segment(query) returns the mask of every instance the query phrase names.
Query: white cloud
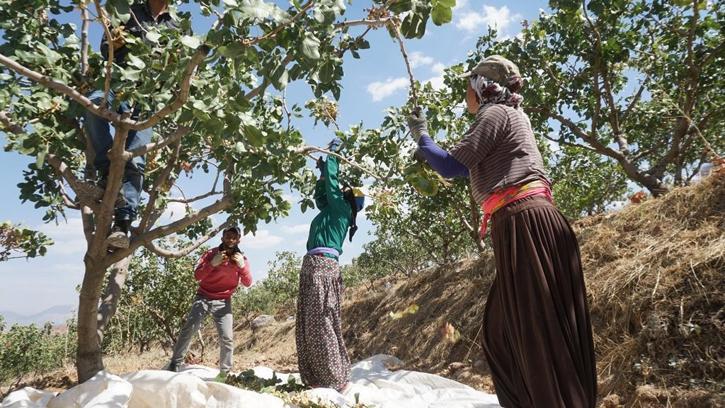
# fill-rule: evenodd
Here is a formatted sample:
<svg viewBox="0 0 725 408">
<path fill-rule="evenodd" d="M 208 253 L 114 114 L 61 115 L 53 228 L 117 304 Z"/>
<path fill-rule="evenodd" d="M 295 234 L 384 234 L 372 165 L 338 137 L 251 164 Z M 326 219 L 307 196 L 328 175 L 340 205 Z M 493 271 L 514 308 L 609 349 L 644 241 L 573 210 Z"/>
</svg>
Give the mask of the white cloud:
<svg viewBox="0 0 725 408">
<path fill-rule="evenodd" d="M 66 223 L 52 224 L 44 224 L 36 228 L 50 237 L 55 243 L 48 248 L 48 256 L 73 255 L 86 252 L 87 244 L 84 235 L 82 222 L 81 218 L 68 218 Z"/>
<path fill-rule="evenodd" d="M 181 219 L 186 216 L 186 205 L 182 203 L 174 202 L 169 202 L 167 207 L 164 211 L 159 219 L 160 223 L 167 224 Z"/>
<path fill-rule="evenodd" d="M 437 62 L 431 66 L 431 71 L 437 76 L 432 77 L 425 81 L 426 83 L 430 83 L 434 89 L 438 90 L 444 87 L 443 71 L 447 68 L 443 63 Z"/>
<path fill-rule="evenodd" d="M 295 205 L 297 203 L 301 200 L 301 197 L 299 195 L 293 194 L 288 194 L 286 193 L 282 195 L 283 199 L 291 204 L 291 205 Z"/>
<path fill-rule="evenodd" d="M 426 83 L 430 83 L 433 88 L 433 89 L 438 90 L 444 87 L 444 80 L 443 76 L 435 76 L 425 81 Z"/>
<path fill-rule="evenodd" d="M 466 7 L 468 4 L 468 0 L 457 0 L 456 5 L 453 10 L 454 14 L 455 14 L 456 11 L 466 8 Z"/>
<path fill-rule="evenodd" d="M 435 62 L 434 58 L 426 55 L 421 52 L 412 52 L 409 56 L 409 61 L 412 68 L 414 68 L 426 65 L 430 65 Z"/>
<path fill-rule="evenodd" d="M 283 225 L 282 227 L 282 231 L 286 234 L 292 235 L 301 234 L 307 234 L 309 230 L 310 226 L 310 224 L 298 224 L 296 225 Z"/>
<path fill-rule="evenodd" d="M 484 5 L 481 12 L 477 12 L 472 10 L 462 13 L 462 17 L 457 20 L 456 27 L 470 33 L 481 33 L 485 32 L 487 27 L 491 27 L 496 29 L 500 33 L 504 32 L 511 24 L 521 18 L 521 15 L 512 13 L 506 5 L 499 8 L 492 6 Z"/>
<path fill-rule="evenodd" d="M 371 95 L 374 102 L 379 101 L 391 95 L 400 90 L 407 88 L 409 84 L 408 79 L 403 77 L 398 78 L 389 78 L 384 82 L 378 82 L 378 81 L 368 84 L 367 90 Z"/>
<path fill-rule="evenodd" d="M 431 67 L 431 71 L 432 71 L 437 74 L 441 74 L 441 76 L 446 68 L 446 66 L 445 65 L 439 62 L 437 62 Z"/>
<path fill-rule="evenodd" d="M 243 237 L 241 245 L 243 248 L 262 249 L 266 249 L 277 246 L 279 244 L 284 240 L 282 237 L 274 235 L 268 230 L 262 229 L 264 230 L 258 230 L 255 235 L 247 235 Z"/>
</svg>

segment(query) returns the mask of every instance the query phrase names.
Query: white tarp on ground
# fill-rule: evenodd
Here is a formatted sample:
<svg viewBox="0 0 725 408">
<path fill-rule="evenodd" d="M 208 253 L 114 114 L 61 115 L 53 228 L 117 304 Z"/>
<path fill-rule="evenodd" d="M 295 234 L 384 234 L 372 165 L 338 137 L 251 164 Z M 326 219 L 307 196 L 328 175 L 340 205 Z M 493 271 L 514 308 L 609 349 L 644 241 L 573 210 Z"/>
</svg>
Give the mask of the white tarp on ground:
<svg viewBox="0 0 725 408">
<path fill-rule="evenodd" d="M 34 389 L 29 387 L 13 392 L 4 399 L 0 408 L 215 408 L 281 408 L 290 407 L 280 399 L 271 395 L 258 393 L 211 381 L 219 371 L 207 367 L 190 366 L 180 373 L 156 370 L 145 370 L 125 375 L 121 377 L 104 372 L 99 373 L 90 380 L 59 394 Z M 400 363 L 394 356 L 377 355 L 353 365 L 351 373 L 351 384 L 342 395 L 333 389 L 315 389 L 304 392 L 309 398 L 350 408 L 355 402 L 356 394 L 362 404 L 383 408 L 499 408 L 497 397 L 476 390 L 460 383 L 436 375 L 404 370 L 390 371 L 387 367 Z M 274 371 L 265 367 L 256 367 L 255 375 L 265 378 L 271 378 Z M 291 375 L 276 374 L 284 383 Z M 298 381 L 299 375 L 291 374 Z"/>
</svg>

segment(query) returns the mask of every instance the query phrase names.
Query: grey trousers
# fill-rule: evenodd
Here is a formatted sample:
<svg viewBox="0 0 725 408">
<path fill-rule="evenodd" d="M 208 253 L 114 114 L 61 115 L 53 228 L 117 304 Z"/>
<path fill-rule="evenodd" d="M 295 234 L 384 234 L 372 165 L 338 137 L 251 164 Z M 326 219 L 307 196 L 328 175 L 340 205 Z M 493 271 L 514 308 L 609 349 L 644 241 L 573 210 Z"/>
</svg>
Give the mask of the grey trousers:
<svg viewBox="0 0 725 408">
<path fill-rule="evenodd" d="M 175 344 L 171 361 L 178 366 L 182 363 L 190 345 L 192 338 L 198 331 L 204 319 L 208 314 L 212 315 L 219 337 L 220 356 L 219 358 L 220 370 L 223 372 L 229 372 L 232 367 L 233 345 L 233 321 L 231 303 L 231 299 L 223 300 L 210 300 L 200 295 L 197 295 L 186 318 L 184 325 Z"/>
</svg>

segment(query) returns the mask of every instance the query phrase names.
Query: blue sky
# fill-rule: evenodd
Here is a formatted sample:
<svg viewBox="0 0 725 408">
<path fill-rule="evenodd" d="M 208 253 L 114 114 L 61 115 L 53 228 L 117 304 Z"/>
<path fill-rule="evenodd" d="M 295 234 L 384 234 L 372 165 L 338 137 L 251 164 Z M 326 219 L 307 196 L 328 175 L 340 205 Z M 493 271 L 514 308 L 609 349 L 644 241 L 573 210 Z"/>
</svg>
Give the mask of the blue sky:
<svg viewBox="0 0 725 408">
<path fill-rule="evenodd" d="M 23 314 L 35 313 L 55 305 L 77 305 L 76 288 L 82 281 L 85 245 L 78 213 L 68 212 L 68 223 L 42 224 L 42 210 L 34 209 L 31 204 L 20 204 L 17 185 L 22 179 L 22 172 L 32 160 L 19 154 L 0 151 L 0 186 L 6 195 L 0 220 L 9 220 L 44 232 L 56 240 L 45 257 L 0 263 L 0 311 L 7 310 Z M 440 85 L 442 68 L 462 61 L 475 46 L 478 36 L 486 32 L 489 25 L 497 27 L 502 36 L 514 36 L 521 30 L 521 20 L 534 20 L 547 5 L 546 1 L 496 1 L 458 0 L 452 22 L 439 28 L 430 23 L 423 39 L 405 41 L 416 79 Z M 377 127 L 382 120 L 386 107 L 404 104 L 408 91 L 408 79 L 398 46 L 383 29 L 368 34 L 372 49 L 362 51 L 360 60 L 347 57 L 344 67 L 343 93 L 339 102 L 339 124 L 343 129 L 360 122 L 369 127 Z M 303 255 L 309 224 L 316 213 L 310 211 L 301 214 L 295 194 L 288 197 L 294 204 L 290 216 L 270 224 L 260 223 L 256 236 L 245 236 L 241 244 L 248 256 L 256 281 L 266 276 L 268 262 L 272 260 L 276 251 L 291 250 Z M 371 240 L 372 226 L 363 216 L 357 218 L 360 229 L 352 243 L 346 242 L 341 262 L 348 263 L 362 251 L 362 245 Z M 307 144 L 324 145 L 334 135 L 321 124 L 315 127 L 311 120 L 303 119 L 294 124 L 303 131 Z M 287 90 L 288 103 L 302 104 L 313 97 L 305 83 L 294 83 Z M 205 177 L 196 175 L 181 182 L 187 195 L 203 191 L 209 184 Z M 371 2 L 353 0 L 345 16 L 351 19 L 363 17 L 362 9 L 370 7 Z M 194 32 L 202 35 L 209 23 L 195 13 Z M 101 28 L 96 24 L 91 33 L 94 47 L 98 47 Z M 184 210 L 176 206 L 163 218 L 168 222 Z M 216 244 L 220 238 L 214 237 L 209 244 Z M 277 2 L 284 7 L 286 2 Z"/>
</svg>

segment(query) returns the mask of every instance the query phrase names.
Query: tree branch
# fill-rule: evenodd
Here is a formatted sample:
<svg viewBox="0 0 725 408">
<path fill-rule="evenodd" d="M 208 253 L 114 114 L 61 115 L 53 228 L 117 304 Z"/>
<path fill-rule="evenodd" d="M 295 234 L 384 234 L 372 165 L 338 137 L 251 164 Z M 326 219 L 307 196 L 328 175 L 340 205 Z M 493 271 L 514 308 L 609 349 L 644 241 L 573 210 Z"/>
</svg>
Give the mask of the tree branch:
<svg viewBox="0 0 725 408">
<path fill-rule="evenodd" d="M 81 37 L 81 74 L 84 78 L 87 74 L 88 68 L 89 40 L 88 31 L 89 33 L 90 19 L 89 14 L 87 8 L 86 0 L 81 0 L 80 3 L 81 16 L 82 20 Z"/>
<path fill-rule="evenodd" d="M 391 17 L 386 17 L 378 19 L 369 19 L 349 20 L 345 21 L 335 24 L 334 29 L 340 29 L 347 28 L 357 26 L 366 26 L 374 29 L 383 27 L 391 21 Z"/>
<path fill-rule="evenodd" d="M 649 75 L 641 84 L 637 92 L 630 103 L 623 115 L 621 119 L 622 123 L 626 123 L 626 120 L 633 110 L 635 106 L 639 101 L 644 90 L 650 78 L 649 79 Z"/>
<path fill-rule="evenodd" d="M 192 130 L 190 128 L 181 126 L 173 133 L 159 142 L 153 142 L 128 151 L 124 151 L 124 160 L 129 160 L 134 157 L 144 155 L 152 151 L 161 149 L 169 145 L 177 142 Z"/>
<path fill-rule="evenodd" d="M 179 258 L 189 254 L 198 248 L 221 231 L 231 225 L 231 221 L 228 220 L 215 228 L 207 234 L 201 237 L 191 244 L 184 248 L 177 251 L 167 250 L 156 245 L 153 241 L 145 245 L 144 246 L 156 255 L 167 258 Z"/>
<path fill-rule="evenodd" d="M 139 224 L 138 230 L 142 233 L 146 231 L 155 221 L 151 222 L 155 211 L 156 202 L 161 192 L 161 187 L 166 183 L 174 168 L 179 157 L 181 148 L 181 143 L 177 141 L 171 157 L 167 164 L 156 179 L 150 192 L 148 201 L 143 215 Z"/>
<path fill-rule="evenodd" d="M 63 185 L 62 181 L 59 182 L 59 187 L 61 195 L 61 197 L 63 200 L 65 206 L 70 209 L 80 210 L 80 206 L 77 204 L 73 202 L 73 201 L 68 194 Z"/>
<path fill-rule="evenodd" d="M 410 84 L 410 89 L 412 101 L 414 106 L 416 107 L 418 106 L 416 89 L 415 86 L 415 81 L 413 76 L 411 67 L 405 47 L 401 35 L 397 21 L 391 20 L 391 24 L 396 38 L 398 42 L 400 50 L 404 60 L 409 78 Z"/>
<path fill-rule="evenodd" d="M 94 0 L 95 8 L 102 23 L 107 42 L 107 59 L 105 68 L 104 95 L 102 107 L 107 109 L 108 105 L 108 98 L 110 91 L 110 87 L 115 48 L 113 38 L 110 29 L 109 30 L 110 23 L 101 5 L 99 0 Z"/>
<path fill-rule="evenodd" d="M 76 177 L 68 166 L 54 154 L 48 154 L 46 159 L 49 164 L 65 179 L 77 195 L 78 197 L 78 191 L 80 191 L 80 187 L 79 187 L 81 183 Z"/>
<path fill-rule="evenodd" d="M 7 116 L 6 112 L 0 110 L 0 123 L 2 123 L 4 128 L 0 130 L 11 132 L 18 135 L 24 134 L 25 130 L 20 126 L 15 123 Z"/>
<path fill-rule="evenodd" d="M 92 113 L 115 124 L 121 124 L 129 126 L 134 125 L 136 122 L 110 110 L 98 106 L 76 90 L 62 83 L 56 81 L 48 77 L 23 66 L 15 61 L 1 54 L 0 55 L 0 63 L 15 72 L 31 80 L 67 96 L 81 105 Z"/>
<path fill-rule="evenodd" d="M 598 154 L 602 153 L 590 147 L 583 145 L 575 143 L 565 141 L 565 140 L 560 138 L 560 139 L 553 138 L 546 135 L 543 137 L 551 141 L 564 145 L 572 147 L 579 148 L 593 152 Z"/>
<path fill-rule="evenodd" d="M 250 46 L 258 44 L 260 42 L 274 37 L 286 27 L 293 23 L 303 15 L 307 13 L 314 5 L 314 1 L 310 1 L 301 8 L 299 12 L 290 19 L 279 25 L 271 31 L 259 37 L 242 39 L 241 41 L 243 46 Z"/>
<path fill-rule="evenodd" d="M 372 177 L 383 182 L 384 178 L 375 173 L 375 172 L 357 164 L 346 158 L 338 153 L 314 146 L 305 145 L 295 151 L 299 154 L 305 155 L 313 159 L 317 159 L 310 154 L 314 151 L 322 153 L 333 156 L 338 158 L 344 162 L 360 170 Z"/>
<path fill-rule="evenodd" d="M 620 151 L 624 155 L 628 154 L 628 142 L 621 132 L 617 106 L 614 100 L 613 90 L 609 76 L 609 72 L 605 64 L 602 60 L 603 51 L 602 50 L 602 39 L 599 31 L 588 15 L 587 9 L 586 0 L 582 0 L 583 13 L 594 35 L 596 52 L 595 57 L 595 69 L 601 72 L 602 80 L 604 84 L 606 100 L 609 107 L 609 116 L 612 129 Z"/>
<path fill-rule="evenodd" d="M 118 249 L 108 256 L 106 260 L 109 265 L 119 260 L 132 253 L 140 246 L 147 246 L 154 240 L 177 232 L 212 215 L 229 208 L 233 203 L 229 195 L 224 197 L 205 207 L 198 212 L 170 224 L 158 227 L 149 231 L 140 234 L 131 241 L 129 248 L 123 249 Z"/>
<path fill-rule="evenodd" d="M 624 156 L 621 153 L 610 148 L 602 143 L 596 138 L 586 132 L 575 123 L 569 119 L 559 114 L 551 112 L 549 109 L 545 108 L 529 107 L 529 110 L 541 113 L 548 117 L 556 120 L 573 132 L 576 135 L 591 145 L 597 153 L 611 157 L 618 160 Z"/>
<path fill-rule="evenodd" d="M 171 198 L 166 201 L 170 202 L 181 203 L 185 204 L 189 204 L 193 202 L 199 201 L 212 196 L 222 194 L 222 192 L 214 189 L 206 193 L 193 197 L 189 199 L 183 198 Z"/>
<path fill-rule="evenodd" d="M 131 256 L 129 255 L 112 265 L 98 312 L 98 330 L 103 332 L 110 318 L 115 314 L 128 273 L 129 265 L 130 267 Z"/>
<path fill-rule="evenodd" d="M 244 95 L 245 97 L 248 101 L 264 92 L 264 91 L 269 85 L 269 84 L 266 79 L 263 79 L 261 84 L 257 87 L 253 89 L 249 92 Z"/>
<path fill-rule="evenodd" d="M 182 79 L 181 86 L 179 92 L 172 102 L 161 109 L 146 120 L 132 124 L 129 129 L 136 130 L 142 130 L 153 126 L 159 122 L 165 117 L 182 107 L 188 98 L 191 84 L 191 79 L 197 67 L 203 60 L 211 49 L 205 45 L 201 45 L 196 51 L 191 58 L 185 69 Z"/>
<path fill-rule="evenodd" d="M 121 126 L 115 126 L 115 133 L 112 146 L 108 154 L 110 161 L 107 183 L 98 211 L 95 211 L 96 231 L 88 251 L 90 255 L 98 260 L 102 259 L 106 252 L 106 237 L 109 235 L 111 223 L 114 213 L 115 203 L 122 185 L 124 171 L 126 162 L 123 158 L 123 154 L 129 131 L 128 128 Z M 110 263 L 103 266 L 106 267 L 110 265 Z"/>
</svg>

